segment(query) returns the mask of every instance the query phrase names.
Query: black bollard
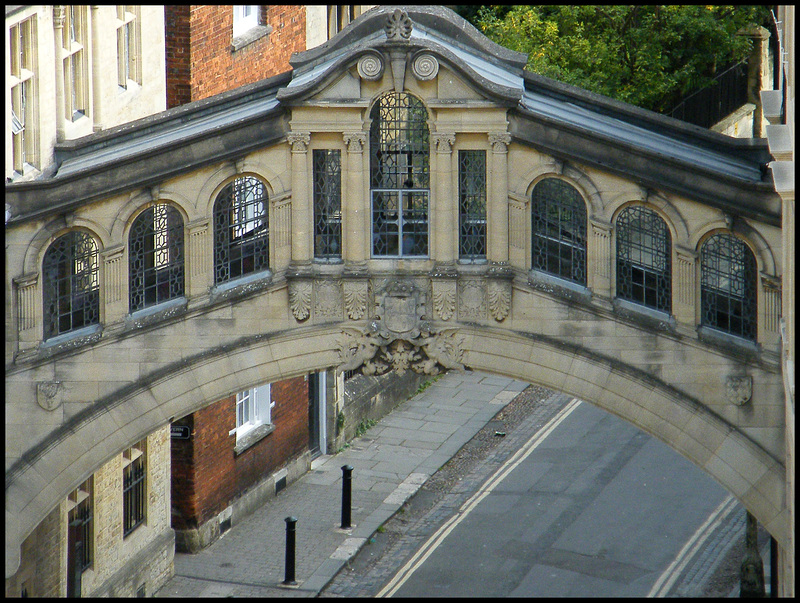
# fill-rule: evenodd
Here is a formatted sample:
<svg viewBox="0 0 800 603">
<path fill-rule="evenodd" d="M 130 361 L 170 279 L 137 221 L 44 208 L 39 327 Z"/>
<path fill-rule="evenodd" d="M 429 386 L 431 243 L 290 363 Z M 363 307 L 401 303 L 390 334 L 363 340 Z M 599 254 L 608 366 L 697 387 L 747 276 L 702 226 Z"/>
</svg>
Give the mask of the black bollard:
<svg viewBox="0 0 800 603">
<path fill-rule="evenodd" d="M 285 579 L 283 582 L 284 585 L 296 585 L 295 576 L 295 527 L 297 519 L 292 516 L 285 518 L 286 526 L 286 541 L 285 564 Z"/>
<path fill-rule="evenodd" d="M 351 527 L 351 499 L 352 475 L 353 467 L 349 465 L 345 465 L 341 467 L 343 474 L 342 504 L 341 519 L 341 529 L 347 529 Z"/>
</svg>

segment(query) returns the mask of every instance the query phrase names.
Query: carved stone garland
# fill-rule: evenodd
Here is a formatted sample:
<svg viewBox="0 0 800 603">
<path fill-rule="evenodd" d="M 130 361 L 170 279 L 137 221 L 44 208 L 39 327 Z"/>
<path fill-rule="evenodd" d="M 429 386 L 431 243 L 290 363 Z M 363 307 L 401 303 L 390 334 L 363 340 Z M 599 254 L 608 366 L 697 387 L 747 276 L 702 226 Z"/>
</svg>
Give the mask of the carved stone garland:
<svg viewBox="0 0 800 603">
<path fill-rule="evenodd" d="M 434 334 L 426 317 L 426 295 L 410 282 L 390 281 L 384 289 L 376 295 L 375 319 L 370 322 L 365 330 L 353 328 L 344 330 L 339 349 L 341 363 L 337 370 L 344 372 L 359 369 L 366 375 L 382 375 L 393 369 L 402 375 L 408 370 L 420 373 L 435 375 L 447 369 L 463 369 L 462 358 L 462 338 L 458 336 L 456 329 L 446 329 Z"/>
</svg>

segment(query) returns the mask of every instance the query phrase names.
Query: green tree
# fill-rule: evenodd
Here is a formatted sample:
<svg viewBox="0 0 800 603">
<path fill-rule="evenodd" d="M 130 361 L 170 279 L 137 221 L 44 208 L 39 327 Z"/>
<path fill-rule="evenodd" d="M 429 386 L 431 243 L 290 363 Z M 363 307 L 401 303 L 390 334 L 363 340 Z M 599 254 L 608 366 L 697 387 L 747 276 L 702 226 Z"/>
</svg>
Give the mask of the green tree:
<svg viewBox="0 0 800 603">
<path fill-rule="evenodd" d="M 752 41 L 738 32 L 754 24 L 765 25 L 769 22 L 769 7 L 759 6 L 648 5 L 640 6 L 590 5 L 482 6 L 455 7 L 466 18 L 493 41 L 512 50 L 528 53 L 527 70 L 648 109 L 663 112 L 670 110 L 685 95 L 710 83 L 717 69 L 744 60 L 750 52 Z"/>
</svg>

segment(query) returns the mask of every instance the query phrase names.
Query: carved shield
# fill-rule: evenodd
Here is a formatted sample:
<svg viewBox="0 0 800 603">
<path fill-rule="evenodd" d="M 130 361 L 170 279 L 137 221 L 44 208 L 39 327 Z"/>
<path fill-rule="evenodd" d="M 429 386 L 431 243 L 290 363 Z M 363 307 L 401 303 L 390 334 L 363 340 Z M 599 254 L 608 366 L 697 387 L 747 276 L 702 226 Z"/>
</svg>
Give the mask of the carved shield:
<svg viewBox="0 0 800 603">
<path fill-rule="evenodd" d="M 417 312 L 417 300 L 415 296 L 407 297 L 398 297 L 386 296 L 384 299 L 384 314 L 383 318 L 384 324 L 388 330 L 394 333 L 401 334 L 407 333 L 415 329 L 418 321 Z"/>
</svg>

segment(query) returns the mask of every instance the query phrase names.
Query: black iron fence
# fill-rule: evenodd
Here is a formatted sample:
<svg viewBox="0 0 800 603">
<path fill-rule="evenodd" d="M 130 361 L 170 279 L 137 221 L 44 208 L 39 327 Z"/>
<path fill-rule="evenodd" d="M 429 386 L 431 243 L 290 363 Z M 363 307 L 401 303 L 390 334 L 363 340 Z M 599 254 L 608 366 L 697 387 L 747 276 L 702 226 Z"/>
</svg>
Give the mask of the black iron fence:
<svg viewBox="0 0 800 603">
<path fill-rule="evenodd" d="M 711 127 L 747 103 L 748 72 L 747 60 L 730 67 L 718 75 L 710 85 L 686 97 L 668 113 L 669 116 L 706 128 Z"/>
</svg>

